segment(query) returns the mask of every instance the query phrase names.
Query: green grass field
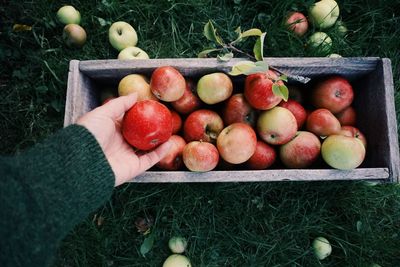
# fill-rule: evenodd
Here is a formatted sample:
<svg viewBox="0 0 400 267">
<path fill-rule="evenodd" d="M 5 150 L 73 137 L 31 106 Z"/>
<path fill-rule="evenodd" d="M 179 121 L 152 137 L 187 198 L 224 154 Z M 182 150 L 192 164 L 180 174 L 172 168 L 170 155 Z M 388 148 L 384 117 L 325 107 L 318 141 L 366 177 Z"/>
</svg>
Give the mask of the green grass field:
<svg viewBox="0 0 400 267">
<path fill-rule="evenodd" d="M 179 234 L 188 238 L 189 243 L 186 255 L 191 259 L 193 266 L 371 266 L 375 263 L 385 267 L 400 267 L 400 187 L 395 185 L 370 186 L 359 182 L 326 182 L 300 183 L 281 182 L 277 183 L 258 183 L 141 185 L 131 184 L 116 189 L 111 200 L 76 227 L 64 241 L 53 266 L 160 266 L 170 253 L 167 245 L 169 237 Z M 131 23 L 138 31 L 140 47 L 146 50 L 151 58 L 184 57 L 196 57 L 197 53 L 210 45 L 202 33 L 204 24 L 211 18 L 224 38 L 233 38 L 233 30 L 240 26 L 244 29 L 255 27 L 267 32 L 264 56 L 286 56 L 295 57 L 314 56 L 304 45 L 307 37 L 299 38 L 287 32 L 282 25 L 283 16 L 290 10 L 306 11 L 313 1 L 288 0 L 260 1 L 165 0 L 159 1 L 126 1 L 106 0 L 65 2 L 37 0 L 33 1 L 0 1 L 0 154 L 10 154 L 23 150 L 62 127 L 67 83 L 68 64 L 71 59 L 101 59 L 116 58 L 117 53 L 108 42 L 108 26 L 115 21 L 122 20 Z M 346 56 L 370 56 L 387 57 L 392 60 L 397 110 L 400 106 L 400 0 L 366 1 L 339 0 L 341 19 L 347 26 L 349 33 L 345 38 L 339 36 L 334 28 L 327 31 L 333 38 L 333 52 Z M 63 43 L 61 36 L 63 26 L 57 22 L 55 13 L 64 4 L 73 4 L 82 14 L 82 25 L 88 33 L 88 41 L 82 49 L 69 49 Z M 134 227 L 138 217 L 154 217 L 154 245 L 146 257 L 141 256 L 139 249 L 145 237 Z M 311 241 L 319 235 L 329 239 L 333 247 L 332 255 L 323 261 L 318 261 L 311 251 Z M 32 25 L 32 31 L 15 32 L 11 29 L 15 23 Z M 250 44 L 245 44 L 243 49 L 251 49 Z"/>
</svg>

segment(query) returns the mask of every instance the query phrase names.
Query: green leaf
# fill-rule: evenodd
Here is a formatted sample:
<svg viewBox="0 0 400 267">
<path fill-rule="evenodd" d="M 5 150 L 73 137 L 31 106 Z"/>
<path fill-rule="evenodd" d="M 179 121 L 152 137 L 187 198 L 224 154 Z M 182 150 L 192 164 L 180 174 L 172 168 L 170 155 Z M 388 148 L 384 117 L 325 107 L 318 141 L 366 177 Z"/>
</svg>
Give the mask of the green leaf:
<svg viewBox="0 0 400 267">
<path fill-rule="evenodd" d="M 202 51 L 198 54 L 198 58 L 206 58 L 208 54 L 212 52 L 221 50 L 222 49 L 218 49 L 214 48 L 215 49 L 207 49 Z"/>
<path fill-rule="evenodd" d="M 281 97 L 284 101 L 287 101 L 289 96 L 289 92 L 288 88 L 284 85 L 279 85 L 275 83 L 274 83 L 272 87 L 272 90 L 275 96 Z"/>
<path fill-rule="evenodd" d="M 254 46 L 253 51 L 255 57 L 258 61 L 262 61 L 263 59 L 263 51 L 264 41 L 266 34 L 265 32 L 261 34 L 257 40 Z"/>
<path fill-rule="evenodd" d="M 140 252 L 143 257 L 151 250 L 154 244 L 155 237 L 153 233 L 152 233 L 147 237 L 145 238 L 141 246 L 140 247 Z"/>
<path fill-rule="evenodd" d="M 244 32 L 240 35 L 242 35 L 242 39 L 243 38 L 251 36 L 261 36 L 262 34 L 261 30 L 257 29 L 258 28 L 254 28 L 249 30 L 248 30 Z"/>
<path fill-rule="evenodd" d="M 220 62 L 221 61 L 226 62 L 232 59 L 233 57 L 233 53 L 231 52 L 227 52 L 229 53 L 226 53 L 220 56 L 219 54 L 217 57 Z"/>
<path fill-rule="evenodd" d="M 204 32 L 203 32 L 205 37 L 209 40 L 217 43 L 221 45 L 223 45 L 224 44 L 222 39 L 221 37 L 217 35 L 216 30 L 214 27 L 210 19 L 205 25 L 204 28 Z"/>
<path fill-rule="evenodd" d="M 361 221 L 357 221 L 356 226 L 357 232 L 361 232 L 362 230 L 362 226 L 363 226 Z"/>
<path fill-rule="evenodd" d="M 97 17 L 97 19 L 100 25 L 103 27 L 107 25 L 108 25 L 112 24 L 108 21 L 107 21 L 104 19 L 100 17 Z"/>
<path fill-rule="evenodd" d="M 233 76 L 241 75 L 250 70 L 256 66 L 254 62 L 250 61 L 243 61 L 239 62 L 233 66 L 231 71 L 227 74 L 229 74 Z"/>
<path fill-rule="evenodd" d="M 282 75 L 278 78 L 283 81 L 288 82 L 288 77 L 286 75 Z"/>
</svg>

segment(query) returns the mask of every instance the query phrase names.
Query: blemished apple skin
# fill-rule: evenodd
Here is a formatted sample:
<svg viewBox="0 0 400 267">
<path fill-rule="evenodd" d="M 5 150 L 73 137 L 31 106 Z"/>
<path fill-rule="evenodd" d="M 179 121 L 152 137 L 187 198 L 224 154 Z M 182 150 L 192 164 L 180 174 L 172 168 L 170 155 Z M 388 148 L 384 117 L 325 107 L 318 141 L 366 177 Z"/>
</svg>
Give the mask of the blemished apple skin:
<svg viewBox="0 0 400 267">
<path fill-rule="evenodd" d="M 187 142 L 195 141 L 199 141 L 215 143 L 219 134 L 223 130 L 224 126 L 222 118 L 214 111 L 205 109 L 201 109 L 195 111 L 188 116 L 185 121 L 183 127 L 184 137 Z"/>
<path fill-rule="evenodd" d="M 266 169 L 273 165 L 274 164 L 276 160 L 277 154 L 273 146 L 269 145 L 266 143 L 260 140 L 258 140 L 256 145 L 256 149 L 254 153 L 246 163 L 247 168 L 255 170 L 261 170 Z"/>
<path fill-rule="evenodd" d="M 257 137 L 255 132 L 252 127 L 247 124 L 243 123 L 233 123 L 222 130 L 217 139 L 217 147 L 220 155 L 223 159 L 229 163 L 236 164 L 240 164 L 246 162 L 254 153 L 256 149 Z"/>
<path fill-rule="evenodd" d="M 340 135 L 329 135 L 323 142 L 321 147 L 321 151 L 322 157 L 327 164 L 332 167 L 337 169 L 344 170 L 349 170 L 354 169 L 361 165 L 365 157 L 366 150 L 361 140 L 357 138 Z"/>
<path fill-rule="evenodd" d="M 341 112 L 352 104 L 354 97 L 354 92 L 352 87 L 350 83 L 345 78 L 338 76 L 333 76 L 322 81 L 316 85 L 312 92 L 311 97 L 312 104 L 317 108 L 325 108 L 329 110 L 334 114 Z"/>
<path fill-rule="evenodd" d="M 150 87 L 153 94 L 159 99 L 166 102 L 172 102 L 177 100 L 181 98 L 185 91 L 186 87 L 186 83 L 185 79 L 181 73 L 176 69 L 170 66 L 163 66 L 156 68 L 153 72 L 151 76 Z"/>
<path fill-rule="evenodd" d="M 184 166 L 182 156 L 183 150 L 186 144 L 185 140 L 180 136 L 176 135 L 172 135 L 169 140 L 171 143 L 171 147 L 168 152 L 166 156 L 159 161 L 156 166 L 164 170 L 168 170 L 172 171 L 181 169 Z"/>
<path fill-rule="evenodd" d="M 191 171 L 200 172 L 204 172 L 213 170 L 217 166 L 219 159 L 219 154 L 217 148 L 212 144 L 208 142 L 194 141 L 188 143 L 184 148 L 182 156 L 183 156 L 183 161 L 186 167 Z"/>
<path fill-rule="evenodd" d="M 232 95 L 233 89 L 233 85 L 231 79 L 225 73 L 221 73 L 217 72 L 218 73 L 213 73 L 202 76 L 199 80 L 197 84 L 197 93 L 200 99 L 205 103 L 210 105 L 214 104 L 219 103 L 227 99 Z"/>
<path fill-rule="evenodd" d="M 311 166 L 318 158 L 320 154 L 321 144 L 319 138 L 311 132 L 303 131 L 298 131 L 296 135 L 292 140 L 285 144 L 280 147 L 280 158 L 282 162 L 286 167 L 291 168 L 305 168 Z"/>
<path fill-rule="evenodd" d="M 262 140 L 269 144 L 276 145 L 281 145 L 286 143 L 290 141 L 295 135 L 298 129 L 296 119 L 292 113 L 288 109 L 278 106 L 266 111 L 264 111 L 260 114 L 257 121 L 257 131 L 259 135 Z"/>
<path fill-rule="evenodd" d="M 338 120 L 328 109 L 321 108 L 313 111 L 308 115 L 306 125 L 306 129 L 311 132 L 319 136 L 328 136 L 333 134 L 337 134 L 341 129 L 341 126 L 339 121 Z"/>
</svg>

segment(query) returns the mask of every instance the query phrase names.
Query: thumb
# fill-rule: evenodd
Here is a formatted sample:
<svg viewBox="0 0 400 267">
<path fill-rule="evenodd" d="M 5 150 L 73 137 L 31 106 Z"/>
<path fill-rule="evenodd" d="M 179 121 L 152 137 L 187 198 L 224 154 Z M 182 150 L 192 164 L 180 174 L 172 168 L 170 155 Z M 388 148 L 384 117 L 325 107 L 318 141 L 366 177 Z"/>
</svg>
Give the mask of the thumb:
<svg viewBox="0 0 400 267">
<path fill-rule="evenodd" d="M 104 105 L 101 107 L 103 112 L 104 112 L 113 119 L 117 120 L 118 119 L 122 117 L 126 111 L 130 109 L 137 101 L 137 93 L 133 93 L 126 96 L 122 96 L 114 99 L 108 102 Z"/>
</svg>

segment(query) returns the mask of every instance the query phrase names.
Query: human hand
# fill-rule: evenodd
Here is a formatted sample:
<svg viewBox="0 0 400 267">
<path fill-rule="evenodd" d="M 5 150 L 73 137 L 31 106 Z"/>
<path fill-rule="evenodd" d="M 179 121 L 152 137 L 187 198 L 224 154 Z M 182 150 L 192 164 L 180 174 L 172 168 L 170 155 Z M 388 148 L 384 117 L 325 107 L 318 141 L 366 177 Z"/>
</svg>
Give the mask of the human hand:
<svg viewBox="0 0 400 267">
<path fill-rule="evenodd" d="M 168 141 L 158 147 L 154 150 L 141 155 L 136 154 L 134 150 L 124 139 L 121 132 L 121 126 L 124 113 L 136 103 L 137 98 L 137 94 L 133 94 L 126 96 L 118 97 L 95 109 L 78 119 L 77 124 L 85 127 L 92 133 L 100 145 L 115 175 L 115 187 L 132 179 L 136 176 L 146 171 L 163 158 L 167 153 L 171 145 Z"/>
</svg>

